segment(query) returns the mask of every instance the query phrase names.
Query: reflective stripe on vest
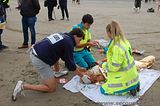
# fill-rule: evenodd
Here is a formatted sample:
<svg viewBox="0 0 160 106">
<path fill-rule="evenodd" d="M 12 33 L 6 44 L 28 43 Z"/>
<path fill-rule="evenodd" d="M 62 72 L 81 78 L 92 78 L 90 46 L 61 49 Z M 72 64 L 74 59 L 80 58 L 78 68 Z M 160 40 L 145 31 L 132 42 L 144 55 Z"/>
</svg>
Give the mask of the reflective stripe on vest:
<svg viewBox="0 0 160 106">
<path fill-rule="evenodd" d="M 120 69 L 117 71 L 127 71 L 131 69 L 135 64 L 134 60 L 133 62 L 126 67 Z"/>
<path fill-rule="evenodd" d="M 118 46 L 124 51 L 126 59 L 127 59 L 128 66 L 126 67 L 121 68 L 117 71 L 127 71 L 131 69 L 135 64 L 134 60 L 130 65 L 130 63 L 129 58 L 125 49 L 122 45 L 116 45 Z M 112 63 L 113 66 L 118 67 L 122 64 Z M 108 64 L 106 68 L 108 71 L 109 69 L 108 68 Z"/>
<path fill-rule="evenodd" d="M 116 67 L 122 66 L 120 65 L 122 64 L 113 63 L 111 64 Z"/>
<path fill-rule="evenodd" d="M 123 84 L 121 83 L 117 83 L 119 84 L 108 84 L 108 88 L 123 87 Z M 126 83 L 126 86 L 128 86 L 138 81 L 138 75 L 137 77 Z"/>
<path fill-rule="evenodd" d="M 130 64 L 129 59 L 129 58 L 125 49 L 122 45 L 116 45 L 118 46 L 125 52 L 125 56 L 127 60 L 127 63 Z"/>
<path fill-rule="evenodd" d="M 123 68 L 119 69 L 119 71 L 127 71 L 131 69 L 135 64 L 134 60 L 130 65 L 130 63 L 129 58 L 125 49 L 122 45 L 116 45 L 118 46 L 125 52 L 125 56 L 127 60 L 128 66 Z"/>
<path fill-rule="evenodd" d="M 128 86 L 136 82 L 137 80 L 138 82 L 139 77 L 138 79 L 138 75 L 137 77 L 126 83 L 126 86 Z"/>
<path fill-rule="evenodd" d="M 123 87 L 123 84 L 121 83 L 119 84 L 108 84 L 108 88 L 112 88 L 119 87 Z"/>
</svg>

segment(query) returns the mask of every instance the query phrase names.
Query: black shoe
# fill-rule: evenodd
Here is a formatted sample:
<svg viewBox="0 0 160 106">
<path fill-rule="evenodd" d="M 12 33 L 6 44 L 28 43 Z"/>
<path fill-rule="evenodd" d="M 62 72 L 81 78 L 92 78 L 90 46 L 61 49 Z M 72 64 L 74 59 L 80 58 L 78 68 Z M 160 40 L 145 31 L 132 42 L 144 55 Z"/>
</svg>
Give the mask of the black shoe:
<svg viewBox="0 0 160 106">
<path fill-rule="evenodd" d="M 50 19 L 48 20 L 50 21 L 55 20 L 52 18 Z"/>
<path fill-rule="evenodd" d="M 64 20 L 64 18 L 63 18 L 59 20 Z"/>
<path fill-rule="evenodd" d="M 139 84 L 137 88 L 136 89 L 138 93 L 140 90 L 140 85 Z"/>
<path fill-rule="evenodd" d="M 0 47 L 0 52 L 5 49 L 9 47 L 8 46 L 2 45 Z"/>
<path fill-rule="evenodd" d="M 136 96 L 137 91 L 138 90 L 134 89 L 130 91 L 130 95 L 135 96 Z"/>
<path fill-rule="evenodd" d="M 8 48 L 8 46 L 2 45 L 0 48 L 4 49 Z"/>
</svg>

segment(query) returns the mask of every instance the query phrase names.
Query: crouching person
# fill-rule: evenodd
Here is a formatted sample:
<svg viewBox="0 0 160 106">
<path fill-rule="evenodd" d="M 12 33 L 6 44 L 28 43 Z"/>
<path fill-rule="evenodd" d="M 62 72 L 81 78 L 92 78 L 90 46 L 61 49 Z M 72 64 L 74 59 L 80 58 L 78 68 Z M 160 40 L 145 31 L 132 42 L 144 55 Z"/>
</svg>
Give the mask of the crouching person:
<svg viewBox="0 0 160 106">
<path fill-rule="evenodd" d="M 107 25 L 106 30 L 108 36 L 112 41 L 109 46 L 107 53 L 107 62 L 105 62 L 102 64 L 103 70 L 104 68 L 107 72 L 107 78 L 105 83 L 103 84 L 102 85 L 100 89 L 101 93 L 106 95 L 110 94 L 117 95 L 124 95 L 128 93 L 129 93 L 134 96 L 137 94 L 135 93 L 139 91 L 140 84 L 137 69 L 135 64 L 134 59 L 132 55 L 132 51 L 131 46 L 129 42 L 125 37 L 118 22 L 114 21 L 111 22 L 111 23 Z"/>
<path fill-rule="evenodd" d="M 79 70 L 76 66 L 73 59 L 73 52 L 74 46 L 80 42 L 80 41 L 84 36 L 83 32 L 78 28 L 76 28 L 71 31 L 72 32 L 66 33 L 58 33 L 52 34 L 41 41 L 32 46 L 32 47 L 30 50 L 30 57 L 34 66 L 37 68 L 39 74 L 40 74 L 43 84 L 39 85 L 35 85 L 24 83 L 22 82 L 24 81 L 18 81 L 13 92 L 12 96 L 12 100 L 15 101 L 16 99 L 17 94 L 24 90 L 29 90 L 47 92 L 54 92 L 56 89 L 56 78 L 55 78 L 57 73 L 61 74 L 62 75 L 66 73 L 60 72 L 58 62 L 60 58 L 64 61 L 65 61 L 65 65 L 67 66 L 68 70 L 75 71 L 75 72 Z M 53 72 L 52 66 L 54 65 L 55 70 Z"/>
</svg>

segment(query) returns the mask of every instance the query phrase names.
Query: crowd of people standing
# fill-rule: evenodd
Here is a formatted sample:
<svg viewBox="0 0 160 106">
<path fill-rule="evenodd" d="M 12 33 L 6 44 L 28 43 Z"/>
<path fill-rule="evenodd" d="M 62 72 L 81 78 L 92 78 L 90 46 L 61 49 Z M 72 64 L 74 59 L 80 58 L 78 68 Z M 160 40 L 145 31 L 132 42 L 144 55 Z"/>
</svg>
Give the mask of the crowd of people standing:
<svg viewBox="0 0 160 106">
<path fill-rule="evenodd" d="M 55 19 L 52 17 L 52 14 L 53 12 L 56 19 L 54 8 L 54 7 L 58 6 L 58 10 L 60 7 L 62 15 L 61 21 L 62 20 L 66 19 L 65 18 L 65 14 L 67 19 L 69 22 L 69 14 L 67 6 L 67 0 L 57 0 L 59 1 L 55 0 L 46 0 L 45 3 L 45 5 L 48 9 L 48 20 L 51 21 Z"/>
</svg>

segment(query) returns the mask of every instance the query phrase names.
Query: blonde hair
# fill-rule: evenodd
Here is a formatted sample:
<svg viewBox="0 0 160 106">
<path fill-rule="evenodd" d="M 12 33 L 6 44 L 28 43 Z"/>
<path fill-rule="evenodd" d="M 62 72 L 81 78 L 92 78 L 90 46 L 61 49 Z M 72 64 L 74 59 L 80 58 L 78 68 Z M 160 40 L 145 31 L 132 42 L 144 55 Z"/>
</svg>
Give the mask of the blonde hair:
<svg viewBox="0 0 160 106">
<path fill-rule="evenodd" d="M 125 37 L 122 30 L 120 25 L 117 21 L 113 20 L 112 19 L 111 23 L 106 26 L 106 31 L 110 33 L 115 43 L 119 43 L 122 38 L 123 42 L 125 39 Z M 115 38 L 117 38 L 117 41 L 115 41 Z"/>
</svg>

